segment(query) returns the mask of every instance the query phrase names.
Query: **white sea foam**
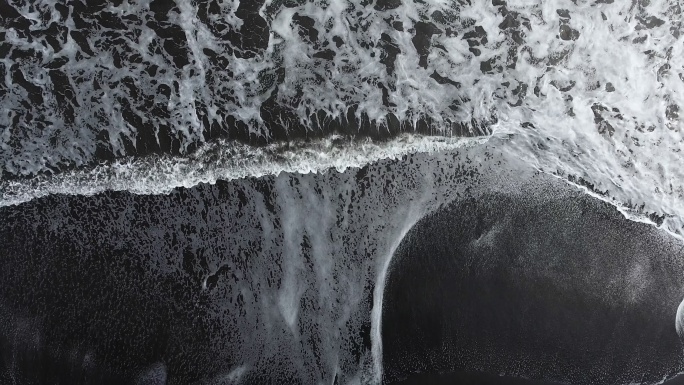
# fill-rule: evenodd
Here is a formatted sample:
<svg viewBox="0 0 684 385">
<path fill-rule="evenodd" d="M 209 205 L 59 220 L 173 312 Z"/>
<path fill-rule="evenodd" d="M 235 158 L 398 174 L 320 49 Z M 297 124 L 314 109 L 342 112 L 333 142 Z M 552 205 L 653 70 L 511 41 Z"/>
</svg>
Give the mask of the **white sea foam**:
<svg viewBox="0 0 684 385">
<path fill-rule="evenodd" d="M 191 157 L 182 158 L 164 157 L 131 158 L 100 165 L 88 170 L 73 170 L 50 176 L 42 176 L 25 180 L 3 181 L 0 185 L 0 206 L 14 205 L 50 194 L 93 195 L 107 190 L 128 191 L 138 194 L 165 194 L 179 187 L 191 187 L 201 183 L 214 183 L 218 180 L 227 180 L 268 175 L 276 175 L 282 172 L 298 173 L 323 172 L 331 168 L 341 172 L 349 168 L 358 168 L 380 159 L 396 159 L 411 153 L 447 151 L 466 146 L 476 145 L 485 141 L 487 137 L 465 138 L 451 138 L 405 135 L 386 142 L 347 142 L 333 138 L 309 143 L 281 144 L 257 148 L 246 145 L 222 142 L 205 146 Z"/>
<path fill-rule="evenodd" d="M 290 106 L 303 125 L 310 124 L 312 111 L 324 111 L 330 116 L 342 116 L 351 104 L 358 105 L 357 118 L 362 113 L 382 124 L 388 113 L 413 123 L 420 117 L 430 117 L 437 131 L 452 122 L 486 121 L 495 116 L 494 134 L 511 137 L 499 149 L 517 156 L 542 171 L 593 186 L 591 193 L 618 206 L 630 219 L 653 222 L 652 212 L 662 218 L 662 228 L 681 235 L 684 215 L 683 128 L 679 112 L 684 106 L 684 52 L 681 3 L 666 0 L 601 2 L 585 0 L 509 0 L 505 11 L 488 0 L 464 2 L 436 0 L 404 1 L 398 8 L 382 11 L 374 9 L 375 3 L 313 0 L 294 7 L 280 7 L 270 0 L 258 11 L 271 29 L 267 47 L 253 56 L 230 55 L 227 45 L 196 17 L 198 8 L 187 1 L 178 1 L 180 11 L 171 17 L 184 31 L 193 61 L 181 70 L 178 90 L 172 86 L 177 77 L 169 57 L 147 50 L 154 43 L 153 32 L 146 25 L 130 26 L 150 38 L 126 43 L 161 70 L 151 78 L 139 64 L 116 70 L 108 51 L 94 57 L 84 57 L 71 39 L 59 53 L 42 47 L 45 62 L 58 57 L 69 57 L 71 65 L 61 69 L 73 83 L 79 105 L 75 107 L 77 122 L 72 127 L 57 119 L 58 103 L 46 90 L 43 118 L 52 123 L 46 127 L 20 127 L 12 132 L 12 120 L 29 96 L 18 87 L 0 97 L 5 113 L 0 114 L 0 159 L 8 172 L 23 174 L 47 170 L 50 165 L 64 161 L 83 165 L 93 160 L 100 117 L 107 118 L 111 151 L 121 155 L 125 138 L 135 141 L 136 130 L 123 119 L 118 99 L 129 97 L 120 81 L 134 73 L 140 91 L 160 103 L 167 103 L 173 114 L 162 120 L 181 143 L 181 153 L 192 141 L 203 141 L 194 104 L 204 102 L 211 120 L 220 120 L 223 110 L 245 123 L 254 135 L 270 136 L 260 116 L 260 107 L 272 93 L 275 68 L 284 68 L 284 81 L 277 86 L 279 104 Z M 86 171 L 1 183 L 2 205 L 14 204 L 51 193 L 92 194 L 108 189 L 163 194 L 178 186 L 276 173 L 321 171 L 331 167 L 339 170 L 416 151 L 442 151 L 460 145 L 453 141 L 405 136 L 384 144 L 334 144 L 333 139 L 288 149 L 282 144 L 255 150 L 243 145 L 211 144 L 196 155 L 174 158 L 124 159 Z M 428 38 L 427 65 L 423 68 L 413 40 L 418 22 L 430 22 L 440 31 Z M 44 81 L 50 89 L 46 70 L 32 63 L 1 60 L 8 67 L 14 65 L 37 84 Z M 234 16 L 239 1 L 221 2 L 221 17 L 211 19 L 237 31 L 244 21 Z M 385 33 L 398 49 L 393 74 L 388 73 L 378 41 Z M 318 32 L 318 43 L 307 42 L 293 21 L 295 13 L 312 19 Z M 147 2 L 127 2 L 109 11 L 124 15 L 147 14 Z M 202 49 L 211 49 L 229 59 L 220 71 L 207 71 L 212 65 Z M 30 42 L 9 29 L 5 39 L 15 47 L 36 47 L 36 41 Z M 156 94 L 152 80 L 173 90 L 168 100 Z M 323 46 L 336 52 L 332 61 L 313 57 Z M 93 50 L 99 49 L 105 37 L 96 33 L 89 38 Z M 53 0 L 36 1 L 36 9 L 52 9 Z M 437 82 L 430 76 L 436 73 L 461 85 Z M 466 36 L 479 28 L 486 33 L 486 40 Z M 386 85 L 389 107 L 380 102 L 383 96 L 379 83 Z M 111 85 L 98 90 L 85 78 Z M 134 113 L 145 117 L 145 112 L 132 105 Z M 37 29 L 44 22 L 33 16 Z M 469 48 L 474 39 L 478 55 Z M 338 47 L 335 37 L 345 42 Z"/>
</svg>

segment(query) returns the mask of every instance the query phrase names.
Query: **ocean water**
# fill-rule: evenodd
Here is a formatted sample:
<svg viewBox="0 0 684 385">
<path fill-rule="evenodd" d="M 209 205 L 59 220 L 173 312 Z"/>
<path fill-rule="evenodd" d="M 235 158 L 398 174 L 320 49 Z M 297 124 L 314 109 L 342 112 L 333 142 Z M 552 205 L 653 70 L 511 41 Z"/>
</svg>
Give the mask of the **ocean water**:
<svg viewBox="0 0 684 385">
<path fill-rule="evenodd" d="M 684 53 L 682 2 L 661 0 L 515 0 L 113 0 L 0 0 L 0 321 L 0 379 L 5 383 L 259 384 L 263 383 L 358 384 L 430 382 L 618 384 L 663 382 L 683 371 L 682 330 L 684 203 L 683 145 Z"/>
</svg>

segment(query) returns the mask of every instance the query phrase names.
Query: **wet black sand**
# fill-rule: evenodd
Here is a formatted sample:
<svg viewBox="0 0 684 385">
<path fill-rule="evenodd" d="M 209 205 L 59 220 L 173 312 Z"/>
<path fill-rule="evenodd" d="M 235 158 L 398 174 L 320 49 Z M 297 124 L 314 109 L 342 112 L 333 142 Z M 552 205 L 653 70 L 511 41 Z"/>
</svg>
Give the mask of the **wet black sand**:
<svg viewBox="0 0 684 385">
<path fill-rule="evenodd" d="M 511 377 L 499 376 L 488 374 L 467 372 L 469 373 L 428 374 L 411 376 L 406 380 L 394 383 L 397 385 L 420 385 L 424 384 L 439 385 L 560 385 L 563 383 L 539 380 L 531 380 Z M 684 377 L 678 376 L 662 383 L 664 385 L 680 385 L 684 384 Z"/>
<path fill-rule="evenodd" d="M 383 345 L 386 379 L 391 382 L 409 378 L 408 383 L 420 383 L 422 377 L 410 377 L 416 373 L 456 373 L 475 369 L 490 373 L 579 384 L 617 384 L 635 382 L 657 382 L 681 369 L 683 356 L 681 344 L 675 330 L 675 314 L 682 295 L 681 268 L 671 262 L 679 249 L 663 247 L 660 234 L 652 227 L 627 221 L 613 208 L 579 194 L 572 199 L 549 199 L 544 203 L 525 202 L 502 196 L 457 203 L 421 221 L 409 232 L 393 261 L 385 291 L 383 317 Z M 457 374 L 438 378 L 441 383 L 457 383 L 462 380 Z M 473 383 L 509 383 L 509 379 L 485 379 Z"/>
<path fill-rule="evenodd" d="M 440 385 L 532 385 L 561 385 L 560 383 L 547 381 L 530 380 L 512 377 L 499 376 L 491 374 L 471 372 L 458 372 L 460 373 L 414 375 L 405 380 L 393 383 L 397 385 L 419 385 L 423 384 Z"/>
<path fill-rule="evenodd" d="M 475 201 L 460 201 L 419 222 L 407 235 L 393 262 L 386 289 L 383 324 L 385 375 L 386 383 L 547 384 L 517 377 L 581 384 L 614 384 L 632 381 L 657 381 L 682 369 L 682 347 L 674 329 L 674 315 L 682 294 L 681 269 L 670 257 L 678 251 L 657 243 L 661 239 L 654 228 L 625 220 L 613 208 L 577 193 L 573 197 L 549 198 L 545 204 L 518 197 L 487 196 Z M 162 196 L 140 196 L 111 192 L 92 197 L 53 196 L 0 210 L 0 273 L 0 378 L 3 383 L 34 384 L 92 384 L 161 383 L 148 380 L 156 375 L 171 384 L 216 383 L 216 376 L 240 364 L 240 354 L 265 336 L 244 334 L 258 303 L 237 295 L 236 289 L 254 279 L 241 264 L 258 257 L 259 243 L 264 231 L 243 210 L 258 196 L 245 194 L 247 183 L 268 196 L 270 182 L 253 181 L 197 187 Z M 244 377 L 244 383 L 307 383 L 292 361 L 276 359 L 268 367 L 256 368 Z M 251 251 L 225 249 L 228 242 L 202 231 L 203 223 L 212 223 L 215 230 L 230 231 L 238 238 L 257 237 Z M 357 342 L 340 349 L 360 352 L 369 347 L 362 322 Z M 212 272 L 208 267 L 219 254 L 232 259 L 232 267 Z M 201 234 L 201 248 L 174 247 L 188 242 Z M 205 207 L 221 207 L 221 217 L 212 217 Z M 229 300 L 232 305 L 216 315 L 216 306 Z M 270 345 L 263 341 L 253 349 L 263 353 Z M 208 290 L 198 289 L 206 277 Z M 274 345 L 283 350 L 286 358 L 288 345 Z M 630 278 L 635 271 L 642 273 L 636 280 Z M 275 258 L 272 269 L 284 261 Z"/>
</svg>

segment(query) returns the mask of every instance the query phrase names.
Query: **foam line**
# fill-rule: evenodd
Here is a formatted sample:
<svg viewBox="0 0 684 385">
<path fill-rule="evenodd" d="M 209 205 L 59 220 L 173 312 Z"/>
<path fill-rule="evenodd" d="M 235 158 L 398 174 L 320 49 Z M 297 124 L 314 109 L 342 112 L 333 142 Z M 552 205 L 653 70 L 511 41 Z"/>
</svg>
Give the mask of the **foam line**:
<svg viewBox="0 0 684 385">
<path fill-rule="evenodd" d="M 191 187 L 201 183 L 214 183 L 218 180 L 227 180 L 268 175 L 276 175 L 282 172 L 302 173 L 319 172 L 334 169 L 341 172 L 349 168 L 357 168 L 382 159 L 396 159 L 408 154 L 420 152 L 432 153 L 480 144 L 486 141 L 488 137 L 453 138 L 418 136 L 406 134 L 385 142 L 364 141 L 360 142 L 340 141 L 334 138 L 307 143 L 303 142 L 256 147 L 222 141 L 218 143 L 206 146 L 191 157 L 161 157 L 131 158 L 104 164 L 85 170 L 73 170 L 50 176 L 41 176 L 30 179 L 3 181 L 0 185 L 0 206 L 14 205 L 51 194 L 92 195 L 108 190 L 127 191 L 138 194 L 165 194 L 178 187 Z"/>
</svg>

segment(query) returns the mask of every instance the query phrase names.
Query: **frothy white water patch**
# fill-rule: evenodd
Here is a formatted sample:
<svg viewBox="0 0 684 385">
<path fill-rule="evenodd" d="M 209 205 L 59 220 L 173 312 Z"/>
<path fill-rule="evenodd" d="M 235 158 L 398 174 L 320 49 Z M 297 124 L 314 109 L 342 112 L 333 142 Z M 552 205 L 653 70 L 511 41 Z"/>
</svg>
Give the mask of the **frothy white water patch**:
<svg viewBox="0 0 684 385">
<path fill-rule="evenodd" d="M 357 120 L 363 115 L 382 126 L 392 116 L 399 122 L 416 124 L 418 118 L 429 118 L 436 133 L 454 125 L 499 121 L 494 131 L 513 134 L 511 142 L 503 148 L 545 172 L 589 181 L 596 195 L 616 205 L 632 219 L 650 221 L 676 234 L 684 233 L 684 174 L 681 170 L 684 93 L 684 52 L 681 1 L 509 0 L 367 2 L 310 0 L 286 7 L 280 2 L 225 1 L 207 13 L 206 5 L 177 0 L 171 10 L 150 9 L 148 2 L 128 2 L 106 10 L 129 34 L 114 40 L 100 28 L 76 28 L 72 22 L 83 17 L 95 26 L 101 23 L 74 9 L 68 17 L 54 12 L 56 2 L 45 0 L 28 7 L 10 2 L 21 16 L 31 20 L 31 34 L 11 28 L 2 31 L 14 51 L 1 61 L 7 69 L 8 92 L 0 92 L 0 103 L 7 113 L 0 114 L 0 167 L 13 175 L 30 175 L 63 164 L 87 165 L 94 161 L 98 144 L 117 157 L 161 145 L 162 139 L 176 142 L 182 155 L 194 144 L 203 145 L 208 127 L 224 130 L 244 123 L 246 134 L 273 139 L 300 125 L 307 130 L 319 124 L 316 110 L 331 118 L 346 117 L 353 105 Z M 304 149 L 252 149 L 238 145 L 224 151 L 215 164 L 194 159 L 206 155 L 186 155 L 185 160 L 123 160 L 86 174 L 69 172 L 60 177 L 40 177 L 30 182 L 0 182 L 1 205 L 16 203 L 50 193 L 94 193 L 107 189 L 124 189 L 142 193 L 162 193 L 179 186 L 287 171 L 319 171 L 331 167 L 340 169 L 406 153 L 378 145 L 374 149 L 319 143 Z M 67 41 L 56 44 L 47 28 L 53 22 L 70 30 Z M 157 19 L 176 28 L 185 39 L 168 40 Z M 185 48 L 179 54 L 152 48 L 173 42 Z M 245 40 L 230 37 L 251 34 L 259 44 L 247 46 Z M 167 126 L 146 142 L 144 132 Z M 249 20 L 263 22 L 263 30 L 251 30 Z M 216 146 L 210 144 L 203 154 L 217 153 Z M 285 111 L 281 114 L 271 111 L 275 105 Z"/>
<path fill-rule="evenodd" d="M 268 175 L 276 175 L 282 172 L 298 173 L 323 172 L 331 168 L 341 172 L 349 168 L 357 168 L 381 159 L 396 159 L 408 154 L 421 152 L 426 153 L 445 151 L 486 142 L 487 137 L 463 138 L 449 138 L 411 135 L 407 134 L 386 142 L 352 142 L 333 139 L 327 139 L 310 143 L 280 144 L 257 148 L 246 145 L 223 142 L 206 146 L 190 157 L 179 158 L 166 157 L 131 158 L 97 166 L 89 170 L 73 170 L 51 176 L 42 176 L 31 179 L 4 181 L 0 183 L 0 206 L 14 205 L 51 194 L 92 195 L 108 190 L 132 192 L 138 194 L 165 194 L 178 187 L 191 187 L 201 183 L 214 183 L 218 180 L 227 180 Z"/>
<path fill-rule="evenodd" d="M 391 113 L 400 122 L 416 123 L 418 118 L 429 118 L 437 133 L 453 125 L 498 121 L 495 131 L 515 135 L 505 148 L 544 172 L 588 181 L 601 198 L 619 206 L 632 219 L 650 221 L 676 234 L 684 232 L 684 174 L 681 170 L 682 124 L 681 111 L 684 106 L 684 39 L 681 2 L 665 0 L 611 2 L 555 0 L 541 2 L 525 0 L 456 2 L 442 0 L 375 2 L 309 0 L 287 8 L 280 3 L 223 2 L 208 15 L 202 5 L 184 1 L 163 17 L 144 2 L 129 2 L 107 10 L 139 38 L 113 40 L 97 28 L 78 31 L 88 37 L 52 47 L 46 37 L 27 38 L 14 29 L 6 30 L 7 41 L 20 56 L 2 59 L 5 67 L 18 69 L 9 78 L 17 80 L 0 99 L 7 112 L 0 115 L 0 165 L 10 174 L 29 175 L 63 163 L 81 165 L 93 163 L 98 142 L 116 156 L 128 154 L 126 147 L 145 147 L 143 123 L 169 128 L 146 144 L 154 147 L 163 138 L 177 141 L 181 155 L 193 144 L 205 144 L 203 131 L 216 122 L 223 130 L 242 122 L 250 135 L 272 138 L 296 125 L 312 128 L 320 111 L 332 119 L 346 116 L 354 105 L 357 120 L 362 114 L 382 125 Z M 405 153 L 373 144 L 375 149 L 319 144 L 281 154 L 282 147 L 260 150 L 235 145 L 224 151 L 216 163 L 199 162 L 189 154 L 184 160 L 123 160 L 86 174 L 67 172 L 64 176 L 1 184 L 1 205 L 16 203 L 50 193 L 93 193 L 107 189 L 125 189 L 143 193 L 157 193 L 202 182 L 291 171 L 304 172 L 352 166 Z M 166 42 L 148 22 L 134 23 L 139 18 L 177 25 L 185 38 L 180 57 L 151 49 Z M 249 47 L 222 32 L 253 33 L 238 11 L 242 7 L 264 26 L 259 46 Z M 68 21 L 83 15 L 58 16 L 52 0 L 38 1 L 34 8 L 76 32 Z M 50 24 L 27 8 L 17 6 L 17 11 L 33 21 L 31 36 Z M 288 112 L 284 115 L 266 113 L 275 104 Z M 63 101 L 59 89 L 74 97 Z M 210 144 L 202 153 L 217 152 Z M 150 105 L 161 112 L 150 115 Z M 234 123 L 221 124 L 230 115 Z M 661 218 L 648 219 L 652 212 Z"/>
<path fill-rule="evenodd" d="M 534 91 L 527 94 L 521 105 L 498 108 L 499 125 L 495 131 L 512 134 L 506 150 L 542 171 L 559 176 L 585 188 L 594 196 L 615 205 L 628 219 L 654 224 L 674 234 L 684 234 L 684 176 L 681 172 L 683 135 L 684 126 L 679 111 L 684 105 L 684 53 L 681 26 L 681 3 L 668 1 L 596 3 L 556 0 L 533 6 L 527 1 L 509 1 L 508 9 L 517 12 L 529 25 L 519 51 L 520 58 L 514 71 L 504 71 L 503 77 L 515 79 Z M 549 38 L 564 33 L 566 38 Z"/>
</svg>

